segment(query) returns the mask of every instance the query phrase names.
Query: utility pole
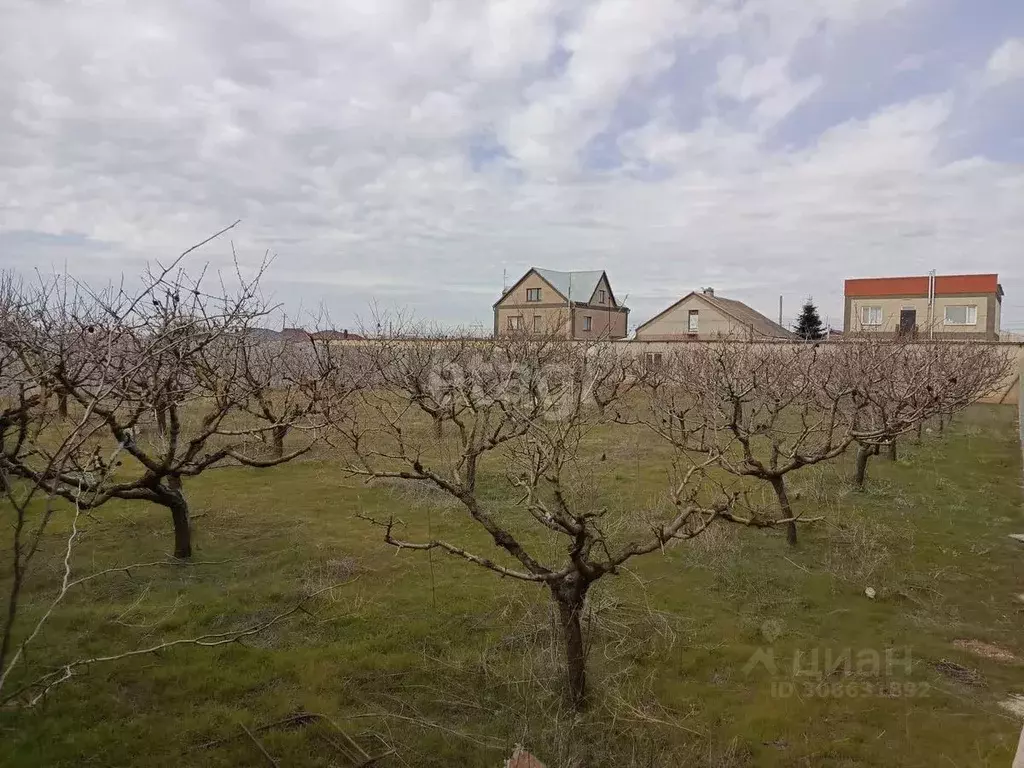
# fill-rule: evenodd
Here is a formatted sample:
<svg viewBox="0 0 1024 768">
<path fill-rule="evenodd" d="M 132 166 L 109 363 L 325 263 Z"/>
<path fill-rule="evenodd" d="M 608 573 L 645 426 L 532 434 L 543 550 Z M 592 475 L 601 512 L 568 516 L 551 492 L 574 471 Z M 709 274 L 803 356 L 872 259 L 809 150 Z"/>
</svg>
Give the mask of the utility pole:
<svg viewBox="0 0 1024 768">
<path fill-rule="evenodd" d="M 783 297 L 781 294 L 779 297 L 779 317 L 778 324 L 781 326 L 783 322 Z"/>
<path fill-rule="evenodd" d="M 929 340 L 933 340 L 933 334 L 935 322 L 935 309 L 936 271 L 937 270 L 933 269 L 928 272 L 928 322 Z"/>
</svg>

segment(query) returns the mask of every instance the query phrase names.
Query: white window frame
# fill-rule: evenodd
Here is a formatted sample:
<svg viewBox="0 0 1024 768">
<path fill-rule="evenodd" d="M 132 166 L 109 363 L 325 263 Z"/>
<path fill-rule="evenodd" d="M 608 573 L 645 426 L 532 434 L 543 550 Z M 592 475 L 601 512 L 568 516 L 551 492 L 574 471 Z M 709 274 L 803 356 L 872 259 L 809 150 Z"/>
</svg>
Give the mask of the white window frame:
<svg viewBox="0 0 1024 768">
<path fill-rule="evenodd" d="M 884 316 L 883 313 L 883 307 L 880 305 L 861 305 L 860 312 L 861 325 L 865 327 L 877 327 L 883 325 Z"/>
<path fill-rule="evenodd" d="M 977 305 L 946 305 L 944 308 L 944 319 L 943 324 L 947 326 L 973 326 L 977 325 Z M 966 322 L 960 322 L 949 319 L 949 309 L 965 309 L 965 314 Z"/>
<path fill-rule="evenodd" d="M 583 316 L 583 331 L 588 332 L 592 330 L 592 316 Z"/>
<path fill-rule="evenodd" d="M 541 288 L 526 288 L 526 301 L 532 303 L 539 303 L 541 300 Z"/>
<path fill-rule="evenodd" d="M 688 310 L 688 333 L 699 333 L 699 310 Z"/>
</svg>

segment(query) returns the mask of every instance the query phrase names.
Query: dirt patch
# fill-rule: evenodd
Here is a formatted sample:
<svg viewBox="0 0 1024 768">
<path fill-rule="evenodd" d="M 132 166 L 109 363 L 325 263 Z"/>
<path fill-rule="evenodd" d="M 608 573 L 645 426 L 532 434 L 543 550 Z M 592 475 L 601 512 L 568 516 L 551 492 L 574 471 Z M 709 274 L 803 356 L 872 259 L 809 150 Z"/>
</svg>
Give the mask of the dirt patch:
<svg viewBox="0 0 1024 768">
<path fill-rule="evenodd" d="M 948 678 L 963 684 L 977 687 L 985 685 L 984 680 L 980 673 L 972 669 L 946 659 L 943 659 L 932 664 L 935 669 Z"/>
<path fill-rule="evenodd" d="M 1014 653 L 1004 648 L 978 640 L 970 640 L 960 639 L 953 642 L 954 646 L 977 656 L 1002 662 L 1012 663 L 1019 661 Z"/>
</svg>

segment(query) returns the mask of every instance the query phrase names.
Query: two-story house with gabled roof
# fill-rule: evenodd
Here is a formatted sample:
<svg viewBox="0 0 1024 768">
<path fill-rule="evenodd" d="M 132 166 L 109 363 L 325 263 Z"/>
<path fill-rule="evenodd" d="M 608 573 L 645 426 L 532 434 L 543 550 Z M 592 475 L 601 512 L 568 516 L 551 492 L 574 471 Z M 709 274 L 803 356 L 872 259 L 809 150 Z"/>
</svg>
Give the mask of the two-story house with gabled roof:
<svg viewBox="0 0 1024 768">
<path fill-rule="evenodd" d="M 566 272 L 537 268 L 532 268 L 510 287 L 493 306 L 495 336 L 519 332 L 535 334 L 557 334 L 576 339 L 621 339 L 627 336 L 628 308 L 619 304 L 612 290 L 606 272 L 599 270 Z"/>
</svg>

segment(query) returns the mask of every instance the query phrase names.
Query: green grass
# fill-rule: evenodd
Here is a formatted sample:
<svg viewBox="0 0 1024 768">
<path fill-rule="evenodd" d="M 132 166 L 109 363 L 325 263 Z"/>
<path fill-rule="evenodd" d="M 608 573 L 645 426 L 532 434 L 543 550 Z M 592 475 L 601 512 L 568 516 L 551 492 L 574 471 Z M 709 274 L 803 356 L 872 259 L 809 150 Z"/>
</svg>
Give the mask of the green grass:
<svg viewBox="0 0 1024 768">
<path fill-rule="evenodd" d="M 383 766 L 500 766 L 514 743 L 524 743 L 552 768 L 567 766 L 1008 766 L 1021 724 L 997 705 L 1009 692 L 1024 691 L 1024 664 L 979 657 L 957 647 L 956 641 L 977 639 L 1024 657 L 1021 546 L 1006 536 L 1022 530 L 1020 448 L 1012 409 L 977 405 L 941 435 L 902 441 L 900 461 L 872 460 L 868 492 L 854 493 L 846 483 L 853 457 L 789 476 L 799 510 L 826 520 L 803 528 L 800 546 L 791 550 L 780 533 L 720 526 L 705 537 L 632 562 L 629 573 L 604 579 L 591 591 L 591 708 L 576 718 L 562 704 L 560 651 L 543 589 L 514 582 L 450 557 L 390 549 L 357 513 L 401 516 L 411 539 L 433 532 L 492 554 L 485 538 L 444 498 L 416 497 L 401 487 L 367 487 L 342 476 L 326 458 L 268 470 L 220 469 L 186 485 L 194 510 L 199 565 L 142 571 L 89 582 L 53 618 L 31 657 L 37 671 L 52 662 L 239 626 L 266 618 L 324 584 L 348 582 L 301 614 L 242 644 L 212 649 L 185 648 L 90 669 L 60 688 L 36 711 L 0 713 L 0 764 L 16 766 L 254 766 L 263 758 L 245 738 L 203 750 L 194 747 L 303 710 L 325 713 L 373 752 L 379 738 L 397 751 Z M 170 549 L 171 532 L 165 509 L 117 502 L 86 521 L 76 563 L 77 572 L 159 558 Z M 602 446 L 609 457 L 594 493 L 616 509 L 646 506 L 664 486 L 665 457 L 637 438 Z M 267 733 L 261 739 L 284 767 L 344 765 L 314 727 Z M 793 653 L 840 659 L 847 649 L 863 655 L 910 648 L 910 669 L 823 669 L 823 677 L 793 677 Z M 54 584 L 62 538 L 57 530 L 29 586 L 26 617 L 38 615 Z M 779 670 L 745 669 L 756 650 L 772 650 Z M 488 495 L 499 498 L 500 477 L 486 477 Z M 793 696 L 777 696 L 779 682 L 795 684 Z"/>
</svg>

